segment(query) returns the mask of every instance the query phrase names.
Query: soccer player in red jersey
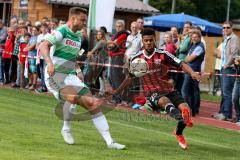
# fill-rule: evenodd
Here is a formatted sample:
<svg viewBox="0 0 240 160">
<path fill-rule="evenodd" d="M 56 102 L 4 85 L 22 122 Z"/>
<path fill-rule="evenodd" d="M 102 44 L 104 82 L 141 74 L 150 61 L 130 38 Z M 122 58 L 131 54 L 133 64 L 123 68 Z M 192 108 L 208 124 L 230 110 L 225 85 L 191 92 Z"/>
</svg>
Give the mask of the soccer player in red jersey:
<svg viewBox="0 0 240 160">
<path fill-rule="evenodd" d="M 150 73 L 145 74 L 144 76 L 140 77 L 143 83 L 142 87 L 145 95 L 148 99 L 153 109 L 165 109 L 168 114 L 172 117 L 178 121 L 177 127 L 174 130 L 174 134 L 179 142 L 179 146 L 183 149 L 187 149 L 187 144 L 185 140 L 183 135 L 183 131 L 186 126 L 192 127 L 193 125 L 190 115 L 190 110 L 188 104 L 184 102 L 183 98 L 178 93 L 171 84 L 166 81 L 165 76 L 168 71 L 167 63 L 171 63 L 171 64 L 181 68 L 185 72 L 191 75 L 192 78 L 199 80 L 201 76 L 197 73 L 196 73 L 186 64 L 171 54 L 164 50 L 157 49 L 155 45 L 155 31 L 149 28 L 147 28 L 142 31 L 142 37 L 143 47 L 141 51 L 134 57 L 131 59 L 133 60 L 136 58 L 141 58 L 145 60 L 148 64 Z M 122 91 L 130 86 L 134 78 L 133 74 L 129 73 L 128 75 L 121 85 L 114 93 L 118 94 L 122 92 Z"/>
</svg>

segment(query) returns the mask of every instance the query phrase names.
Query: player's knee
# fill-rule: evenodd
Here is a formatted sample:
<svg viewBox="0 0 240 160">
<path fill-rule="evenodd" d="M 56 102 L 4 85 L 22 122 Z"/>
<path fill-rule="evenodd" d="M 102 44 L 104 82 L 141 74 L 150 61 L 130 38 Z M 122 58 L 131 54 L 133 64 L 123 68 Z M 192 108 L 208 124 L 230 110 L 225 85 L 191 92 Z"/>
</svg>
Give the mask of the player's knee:
<svg viewBox="0 0 240 160">
<path fill-rule="evenodd" d="M 188 104 L 187 103 L 183 103 L 179 105 L 179 109 L 181 110 L 185 109 L 190 110 L 190 108 Z"/>
<path fill-rule="evenodd" d="M 86 101 L 86 106 L 90 109 L 94 109 L 95 107 L 94 98 L 90 97 L 88 97 Z"/>
<path fill-rule="evenodd" d="M 94 101 L 92 99 L 88 101 L 87 104 L 89 107 L 89 108 L 93 108 L 94 106 Z"/>
<path fill-rule="evenodd" d="M 170 100 L 166 97 L 162 97 L 158 100 L 158 104 L 161 106 L 164 106 L 169 103 L 170 103 Z"/>
<path fill-rule="evenodd" d="M 66 100 L 70 102 L 72 104 L 77 104 L 78 100 L 78 96 L 68 96 Z"/>
</svg>

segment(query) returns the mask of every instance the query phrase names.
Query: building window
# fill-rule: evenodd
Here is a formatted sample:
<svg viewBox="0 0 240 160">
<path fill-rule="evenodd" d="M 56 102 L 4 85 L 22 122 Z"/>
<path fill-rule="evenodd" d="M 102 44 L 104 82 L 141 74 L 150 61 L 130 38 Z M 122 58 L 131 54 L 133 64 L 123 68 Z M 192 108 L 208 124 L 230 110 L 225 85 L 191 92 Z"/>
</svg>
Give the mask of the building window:
<svg viewBox="0 0 240 160">
<path fill-rule="evenodd" d="M 26 10 L 20 10 L 19 17 L 25 20 L 28 20 L 28 11 Z"/>
<path fill-rule="evenodd" d="M 20 10 L 19 11 L 19 17 L 25 20 L 29 19 L 28 18 L 28 0 L 20 0 L 19 6 Z"/>
</svg>

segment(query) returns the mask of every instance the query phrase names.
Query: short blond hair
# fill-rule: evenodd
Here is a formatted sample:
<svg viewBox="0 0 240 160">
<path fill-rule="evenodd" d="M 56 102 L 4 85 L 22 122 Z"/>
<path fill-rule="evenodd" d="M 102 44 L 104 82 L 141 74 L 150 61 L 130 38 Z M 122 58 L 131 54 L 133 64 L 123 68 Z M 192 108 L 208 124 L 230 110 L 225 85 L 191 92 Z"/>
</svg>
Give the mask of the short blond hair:
<svg viewBox="0 0 240 160">
<path fill-rule="evenodd" d="M 195 34 L 199 36 L 201 39 L 202 36 L 201 31 L 200 31 L 196 29 L 195 28 L 192 32 L 192 35 Z"/>
<path fill-rule="evenodd" d="M 171 33 L 172 32 L 168 31 L 164 33 L 166 34 L 164 35 L 168 35 L 171 40 L 173 38 Z"/>
<path fill-rule="evenodd" d="M 70 7 L 69 13 L 69 17 L 72 17 L 70 16 L 81 14 L 79 13 L 87 14 L 87 10 L 83 8 L 79 7 L 72 7 L 71 9 Z"/>
</svg>

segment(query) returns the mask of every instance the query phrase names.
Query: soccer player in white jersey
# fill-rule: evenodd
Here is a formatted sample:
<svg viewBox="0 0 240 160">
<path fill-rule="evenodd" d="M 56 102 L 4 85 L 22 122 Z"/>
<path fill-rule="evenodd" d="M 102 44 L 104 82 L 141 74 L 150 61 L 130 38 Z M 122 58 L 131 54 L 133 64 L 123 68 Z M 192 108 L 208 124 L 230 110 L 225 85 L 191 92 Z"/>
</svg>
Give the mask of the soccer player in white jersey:
<svg viewBox="0 0 240 160">
<path fill-rule="evenodd" d="M 41 43 L 40 47 L 39 47 L 44 58 L 46 60 L 47 66 L 45 73 L 45 82 L 47 87 L 49 91 L 53 93 L 56 98 L 60 100 L 64 100 L 63 111 L 63 115 L 64 123 L 61 132 L 65 142 L 68 144 L 74 144 L 74 139 L 71 133 L 70 123 L 71 119 L 71 115 L 70 109 L 73 108 L 76 104 L 81 106 L 88 110 L 92 117 L 92 120 L 95 126 L 107 144 L 108 148 L 119 149 L 124 149 L 125 145 L 119 144 L 113 141 L 109 131 L 109 127 L 107 121 L 105 117 L 99 108 L 99 105 L 101 105 L 101 101 L 96 99 L 92 97 L 87 86 L 76 75 L 75 66 L 77 57 L 81 47 L 81 43 L 82 37 L 80 30 L 86 25 L 87 17 L 87 10 L 77 7 L 72 7 L 69 12 L 69 18 L 68 23 L 56 29 L 51 35 L 46 37 L 44 42 Z M 51 54 L 50 48 L 52 45 L 55 49 Z"/>
</svg>

